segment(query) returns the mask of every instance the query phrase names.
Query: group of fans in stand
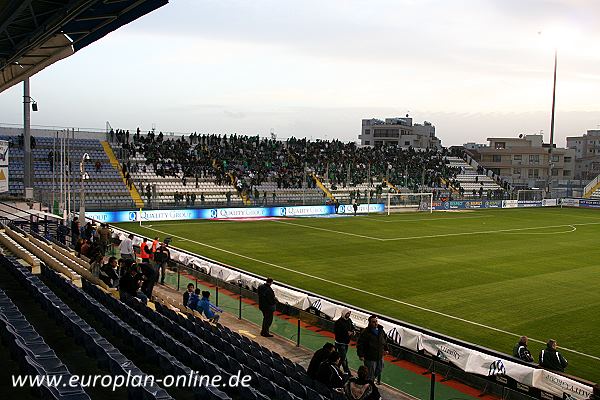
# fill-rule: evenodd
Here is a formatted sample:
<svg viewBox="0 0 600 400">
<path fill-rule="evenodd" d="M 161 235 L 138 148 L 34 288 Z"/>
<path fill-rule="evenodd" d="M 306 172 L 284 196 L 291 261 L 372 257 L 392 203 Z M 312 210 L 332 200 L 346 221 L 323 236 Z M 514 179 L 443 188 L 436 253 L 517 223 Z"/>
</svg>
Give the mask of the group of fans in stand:
<svg viewBox="0 0 600 400">
<path fill-rule="evenodd" d="M 170 253 L 167 240 L 161 242 L 158 236 L 153 241 L 143 240 L 139 247 L 138 254 L 134 250 L 132 234 L 122 240 L 112 233 L 107 224 L 95 225 L 89 222 L 81 228 L 79 218 L 74 216 L 69 230 L 63 225 L 58 228 L 63 232 L 57 236 L 62 243 L 66 245 L 66 236 L 70 231 L 71 239 L 71 244 L 78 256 L 89 260 L 91 272 L 109 287 L 119 289 L 121 296 L 130 296 L 138 298 L 145 303 L 151 298 L 155 283 L 165 284 L 166 268 L 170 258 Z M 105 257 L 111 246 L 118 248 L 120 256 L 119 260 L 115 256 Z M 142 262 L 136 262 L 138 257 Z"/>
</svg>

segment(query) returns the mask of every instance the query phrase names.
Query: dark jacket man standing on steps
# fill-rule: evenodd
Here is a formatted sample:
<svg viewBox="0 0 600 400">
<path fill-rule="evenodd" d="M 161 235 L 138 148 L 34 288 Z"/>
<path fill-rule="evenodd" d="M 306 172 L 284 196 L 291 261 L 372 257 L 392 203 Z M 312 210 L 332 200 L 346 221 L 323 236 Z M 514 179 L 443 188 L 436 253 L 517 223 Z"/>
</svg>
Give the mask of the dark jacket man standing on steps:
<svg viewBox="0 0 600 400">
<path fill-rule="evenodd" d="M 272 278 L 267 278 L 265 282 L 259 286 L 257 290 L 259 299 L 259 308 L 263 315 L 263 321 L 262 325 L 261 336 L 268 337 L 273 337 L 269 332 L 270 327 L 273 321 L 273 314 L 276 308 L 277 301 L 275 297 L 275 293 L 271 287 L 273 280 Z"/>
</svg>

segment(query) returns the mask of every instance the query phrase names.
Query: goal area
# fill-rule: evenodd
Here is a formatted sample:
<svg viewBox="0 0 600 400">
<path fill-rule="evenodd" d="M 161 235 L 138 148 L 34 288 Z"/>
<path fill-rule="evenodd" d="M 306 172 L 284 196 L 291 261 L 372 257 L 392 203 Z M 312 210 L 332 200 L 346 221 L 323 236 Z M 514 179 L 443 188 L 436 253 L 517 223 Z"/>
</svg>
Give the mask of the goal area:
<svg viewBox="0 0 600 400">
<path fill-rule="evenodd" d="M 526 190 L 518 190 L 517 195 L 517 200 L 522 201 L 542 201 L 544 198 L 544 190 L 540 189 L 528 189 Z"/>
<path fill-rule="evenodd" d="M 387 193 L 386 209 L 387 215 L 398 212 L 427 212 L 431 213 L 433 210 L 433 193 Z"/>
</svg>

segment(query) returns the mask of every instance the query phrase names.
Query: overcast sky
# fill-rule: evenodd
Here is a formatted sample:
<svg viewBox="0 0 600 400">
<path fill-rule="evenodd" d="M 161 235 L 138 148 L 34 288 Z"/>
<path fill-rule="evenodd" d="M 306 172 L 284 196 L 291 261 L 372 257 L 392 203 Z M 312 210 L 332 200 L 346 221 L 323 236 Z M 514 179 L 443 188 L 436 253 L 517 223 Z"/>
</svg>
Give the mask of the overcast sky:
<svg viewBox="0 0 600 400">
<path fill-rule="evenodd" d="M 41 110 L 32 115 L 32 124 L 103 129 L 107 120 L 115 128 L 148 130 L 155 124 L 157 130 L 183 132 L 259 134 L 268 135 L 272 128 L 279 137 L 299 137 L 357 139 L 362 118 L 402 116 L 409 112 L 416 122 L 432 121 L 444 146 L 484 141 L 491 136 L 512 136 L 543 131 L 549 139 L 554 46 L 558 46 L 558 67 L 556 143 L 564 147 L 566 137 L 600 127 L 600 1 L 586 0 L 171 0 L 170 4 L 122 28 L 72 56 L 49 67 L 31 79 L 32 95 Z M 22 123 L 22 83 L 0 94 L 0 123 Z"/>
</svg>

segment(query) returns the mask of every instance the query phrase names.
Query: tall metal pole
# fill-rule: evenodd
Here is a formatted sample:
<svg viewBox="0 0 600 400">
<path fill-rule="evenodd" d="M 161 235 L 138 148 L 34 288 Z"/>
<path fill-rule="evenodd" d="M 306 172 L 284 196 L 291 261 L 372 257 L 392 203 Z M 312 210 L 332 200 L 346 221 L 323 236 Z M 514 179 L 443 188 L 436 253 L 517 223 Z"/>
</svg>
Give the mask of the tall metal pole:
<svg viewBox="0 0 600 400">
<path fill-rule="evenodd" d="M 552 152 L 554 136 L 555 118 L 555 103 L 556 93 L 557 71 L 557 49 L 555 49 L 554 56 L 554 64 L 553 85 L 552 108 L 551 119 L 550 142 L 549 153 L 548 151 L 549 159 L 548 184 L 548 193 L 551 197 L 552 173 L 552 169 L 553 165 L 552 158 Z"/>
<path fill-rule="evenodd" d="M 56 178 L 55 180 L 56 172 L 55 168 L 56 162 L 55 164 L 56 156 L 56 140 L 57 132 L 56 135 L 53 135 L 53 149 L 52 151 L 53 153 L 51 169 L 52 173 L 52 197 L 51 212 L 54 213 L 55 211 L 55 186 Z"/>
<path fill-rule="evenodd" d="M 65 203 L 64 202 L 64 178 L 65 174 L 64 161 L 64 147 L 63 149 L 64 141 L 64 131 L 61 131 L 61 136 L 59 137 L 60 159 L 59 163 L 60 167 L 60 202 L 59 206 L 61 214 L 63 214 L 63 218 L 65 217 L 64 212 L 65 208 L 64 207 Z"/>
<path fill-rule="evenodd" d="M 24 112 L 24 129 L 23 133 L 24 143 L 23 147 L 24 151 L 24 178 L 25 192 L 29 188 L 33 188 L 31 153 L 31 147 L 30 114 L 31 110 L 30 105 L 31 101 L 30 92 L 30 88 L 29 77 L 24 82 L 23 108 Z"/>
</svg>

